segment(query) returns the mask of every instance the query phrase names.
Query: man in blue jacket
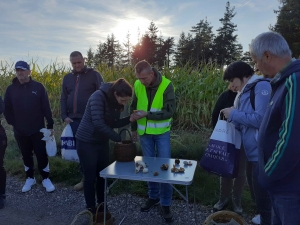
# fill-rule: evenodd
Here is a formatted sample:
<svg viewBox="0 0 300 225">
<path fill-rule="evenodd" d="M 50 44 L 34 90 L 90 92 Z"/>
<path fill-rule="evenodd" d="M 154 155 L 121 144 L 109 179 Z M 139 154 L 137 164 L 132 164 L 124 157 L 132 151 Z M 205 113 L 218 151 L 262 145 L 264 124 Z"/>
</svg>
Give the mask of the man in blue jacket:
<svg viewBox="0 0 300 225">
<path fill-rule="evenodd" d="M 258 136 L 259 160 L 259 183 L 269 191 L 273 207 L 272 220 L 272 225 L 293 225 L 300 224 L 300 142 L 299 140 L 300 126 L 300 60 L 291 58 L 291 51 L 285 39 L 279 34 L 275 32 L 266 32 L 257 36 L 252 42 L 250 46 L 250 53 L 259 70 L 263 73 L 265 77 L 273 78 L 271 82 L 272 90 L 271 98 L 261 125 Z"/>
<path fill-rule="evenodd" d="M 6 91 L 4 99 L 5 106 L 4 115 L 8 124 L 13 126 L 14 135 L 22 154 L 27 179 L 22 189 L 22 192 L 30 191 L 32 186 L 36 183 L 34 176 L 34 168 L 33 151 L 37 159 L 38 168 L 43 180 L 42 183 L 47 192 L 53 192 L 55 188 L 49 178 L 49 168 L 48 157 L 46 151 L 46 146 L 45 141 L 41 140 L 44 136 L 40 130 L 46 126 L 44 120 L 46 117 L 47 123 L 47 128 L 51 131 L 51 135 L 53 135 L 53 122 L 51 109 L 47 93 L 44 86 L 40 83 L 32 79 L 30 75 L 31 74 L 30 67 L 25 61 L 18 61 L 15 65 L 16 76 L 13 80 L 11 85 L 9 85 Z"/>
<path fill-rule="evenodd" d="M 103 81 L 102 76 L 96 71 L 91 68 L 85 67 L 85 60 L 82 55 L 79 51 L 75 51 L 70 54 L 70 60 L 73 70 L 63 77 L 62 90 L 60 102 L 61 113 L 61 117 L 63 121 L 71 126 L 73 133 L 74 137 L 75 137 L 77 130 L 83 116 L 89 98 L 95 91 L 99 89 L 100 85 Z M 84 177 L 80 182 L 74 186 L 75 191 L 79 191 L 83 189 L 83 183 Z"/>
</svg>

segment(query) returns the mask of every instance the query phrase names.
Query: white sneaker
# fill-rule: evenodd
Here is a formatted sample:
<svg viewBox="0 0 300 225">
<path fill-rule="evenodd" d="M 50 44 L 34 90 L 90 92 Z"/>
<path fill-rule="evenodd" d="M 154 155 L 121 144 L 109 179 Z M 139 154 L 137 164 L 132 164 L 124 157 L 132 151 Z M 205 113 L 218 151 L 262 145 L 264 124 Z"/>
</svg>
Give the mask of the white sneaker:
<svg viewBox="0 0 300 225">
<path fill-rule="evenodd" d="M 43 187 L 45 187 L 47 192 L 52 192 L 56 189 L 55 188 L 50 179 L 48 177 L 46 180 L 45 178 L 42 182 Z"/>
<path fill-rule="evenodd" d="M 22 192 L 29 192 L 27 191 L 31 190 L 31 188 L 35 183 L 36 185 L 36 181 L 35 178 L 30 178 L 29 176 L 26 180 L 25 184 L 22 189 Z"/>
<path fill-rule="evenodd" d="M 256 216 L 252 218 L 252 222 L 255 224 L 259 225 L 260 223 L 260 215 L 259 214 L 257 215 Z"/>
</svg>

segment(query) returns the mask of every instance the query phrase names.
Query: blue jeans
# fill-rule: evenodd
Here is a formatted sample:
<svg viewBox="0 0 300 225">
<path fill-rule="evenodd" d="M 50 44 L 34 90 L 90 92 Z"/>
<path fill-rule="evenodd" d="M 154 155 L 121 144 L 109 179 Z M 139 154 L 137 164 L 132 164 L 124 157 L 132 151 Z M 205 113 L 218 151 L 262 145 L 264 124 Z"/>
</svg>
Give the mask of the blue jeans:
<svg viewBox="0 0 300 225">
<path fill-rule="evenodd" d="M 159 135 L 153 135 L 145 134 L 140 136 L 140 141 L 143 153 L 144 156 L 151 157 L 170 158 L 171 156 L 170 143 L 170 132 L 166 132 L 166 133 Z M 157 199 L 160 198 L 160 204 L 163 206 L 170 206 L 171 204 L 173 190 L 171 185 L 169 184 L 164 183 L 148 182 L 148 186 L 149 190 L 148 192 L 149 198 L 153 199 Z"/>
<path fill-rule="evenodd" d="M 292 194 L 286 193 L 288 194 L 278 194 L 270 193 L 273 208 L 272 215 L 272 225 L 296 225 L 300 224 L 300 195 L 291 193 Z"/>
</svg>

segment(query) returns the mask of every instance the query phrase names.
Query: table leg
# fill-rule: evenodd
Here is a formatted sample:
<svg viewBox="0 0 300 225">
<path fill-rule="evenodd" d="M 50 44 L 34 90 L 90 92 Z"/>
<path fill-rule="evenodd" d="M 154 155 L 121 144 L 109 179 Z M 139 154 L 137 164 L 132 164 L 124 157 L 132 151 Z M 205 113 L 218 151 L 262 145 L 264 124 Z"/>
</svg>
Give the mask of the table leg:
<svg viewBox="0 0 300 225">
<path fill-rule="evenodd" d="M 104 225 L 106 225 L 106 213 L 107 199 L 107 178 L 105 178 L 105 182 L 104 195 Z"/>
</svg>

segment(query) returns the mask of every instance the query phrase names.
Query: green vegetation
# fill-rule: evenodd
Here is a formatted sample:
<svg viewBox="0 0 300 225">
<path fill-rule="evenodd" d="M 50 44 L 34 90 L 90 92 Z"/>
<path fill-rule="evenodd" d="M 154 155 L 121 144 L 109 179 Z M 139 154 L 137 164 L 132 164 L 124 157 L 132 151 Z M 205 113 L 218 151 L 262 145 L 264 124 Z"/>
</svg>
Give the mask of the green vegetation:
<svg viewBox="0 0 300 225">
<path fill-rule="evenodd" d="M 211 113 L 212 109 L 217 98 L 222 91 L 226 89 L 226 85 L 221 78 L 222 71 L 217 69 L 213 64 L 204 64 L 195 69 L 188 65 L 181 68 L 178 67 L 171 69 L 166 68 L 161 72 L 172 80 L 176 89 L 176 94 L 178 107 L 174 117 L 174 126 L 171 134 L 172 156 L 184 159 L 189 159 L 198 160 L 201 156 L 205 148 L 211 132 L 209 128 Z M 59 105 L 60 93 L 63 76 L 68 72 L 69 68 L 64 65 L 53 64 L 41 69 L 35 63 L 31 63 L 32 77 L 44 84 L 48 92 L 55 120 L 55 134 L 59 152 L 56 157 L 49 158 L 50 162 L 51 176 L 54 183 L 63 183 L 67 185 L 73 185 L 81 179 L 77 163 L 62 160 L 60 156 L 60 135 L 63 129 L 64 125 L 60 119 Z M 212 205 L 217 201 L 219 189 L 218 177 L 207 173 L 198 167 L 195 174 L 194 181 L 196 202 L 206 205 Z M 21 155 L 13 136 L 12 128 L 3 119 L 3 124 L 7 132 L 8 138 L 8 146 L 5 157 L 5 166 L 9 174 L 19 176 L 24 179 L 24 169 Z M 135 80 L 132 66 L 119 69 L 114 68 L 110 68 L 104 65 L 99 65 L 97 69 L 104 77 L 105 81 L 111 81 L 124 76 L 132 85 Z M 13 65 L 2 62 L 0 64 L 0 91 L 2 96 L 14 77 Z M 128 183 L 128 191 L 135 194 L 146 195 L 146 182 L 135 182 L 123 181 L 116 184 L 111 193 L 116 194 L 122 193 L 124 186 L 124 182 Z M 244 206 L 248 213 L 252 206 L 248 191 L 245 192 Z M 193 198 L 193 190 L 191 186 L 190 191 L 190 197 Z M 183 186 L 177 186 L 178 189 L 184 191 Z M 36 172 L 38 180 L 41 179 Z M 173 196 L 179 197 L 178 193 Z M 140 155 L 140 146 L 138 146 Z M 111 159 L 113 162 L 113 154 Z"/>
</svg>

